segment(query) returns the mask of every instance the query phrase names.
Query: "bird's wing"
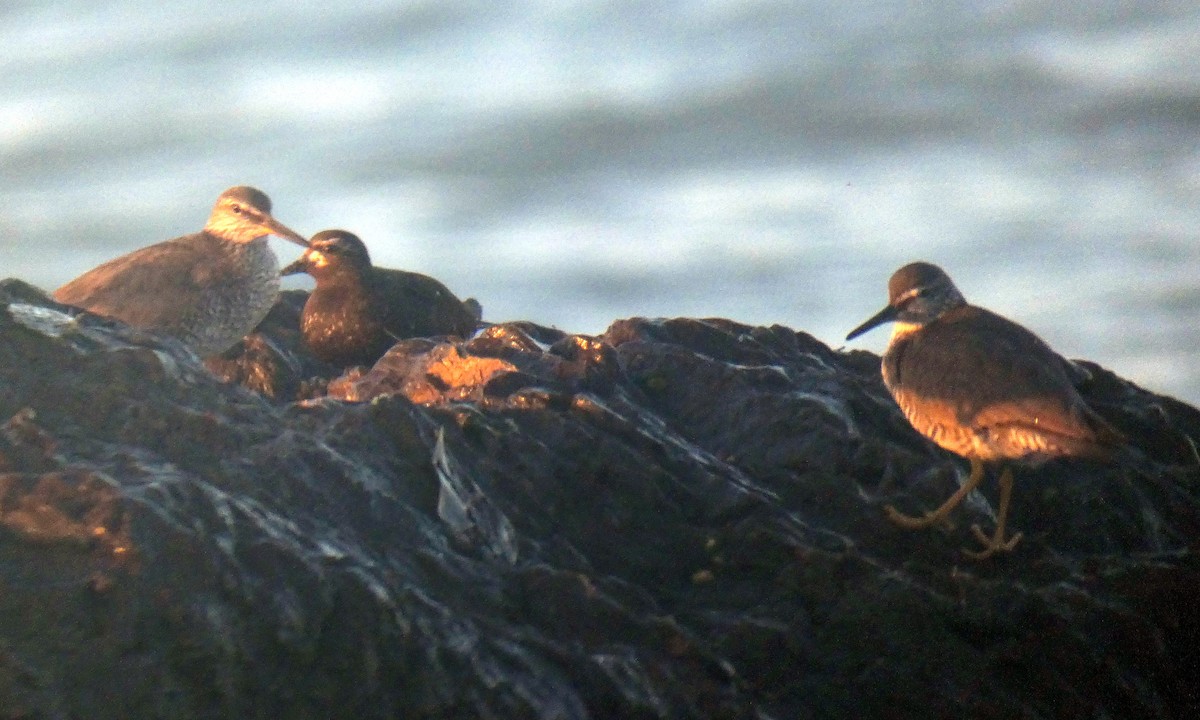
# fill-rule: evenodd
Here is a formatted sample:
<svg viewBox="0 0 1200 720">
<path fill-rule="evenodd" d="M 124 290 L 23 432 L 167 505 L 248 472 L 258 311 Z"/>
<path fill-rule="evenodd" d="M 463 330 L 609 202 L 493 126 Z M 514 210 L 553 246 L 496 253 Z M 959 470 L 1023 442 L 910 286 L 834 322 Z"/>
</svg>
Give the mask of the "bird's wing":
<svg viewBox="0 0 1200 720">
<path fill-rule="evenodd" d="M 922 368 L 921 377 L 906 377 L 910 389 L 928 397 L 939 397 L 955 409 L 959 421 L 979 432 L 1025 428 L 1066 438 L 1088 440 L 1094 437 L 1094 428 L 1088 421 L 1090 413 L 1077 393 L 1065 369 L 1064 360 L 1032 332 L 1002 317 L 981 308 L 968 307 L 951 314 L 928 326 L 906 351 L 908 367 Z M 947 355 L 957 358 L 953 363 L 939 362 L 937 358 Z M 947 368 L 938 373 L 931 368 Z"/>
<path fill-rule="evenodd" d="M 385 305 L 386 319 L 385 324 L 389 332 L 401 337 L 424 337 L 447 334 L 467 335 L 476 328 L 476 320 L 473 314 L 452 292 L 436 279 L 422 274 L 397 270 L 373 268 L 374 285 L 377 295 Z"/>
<path fill-rule="evenodd" d="M 200 304 L 205 270 L 197 272 L 197 268 L 205 268 L 212 258 L 201 241 L 194 241 L 191 235 L 146 247 L 104 263 L 57 289 L 54 293 L 55 299 L 62 303 L 76 306 L 97 314 L 113 317 L 138 327 L 167 328 L 174 326 L 181 317 L 180 308 L 194 308 Z"/>
</svg>

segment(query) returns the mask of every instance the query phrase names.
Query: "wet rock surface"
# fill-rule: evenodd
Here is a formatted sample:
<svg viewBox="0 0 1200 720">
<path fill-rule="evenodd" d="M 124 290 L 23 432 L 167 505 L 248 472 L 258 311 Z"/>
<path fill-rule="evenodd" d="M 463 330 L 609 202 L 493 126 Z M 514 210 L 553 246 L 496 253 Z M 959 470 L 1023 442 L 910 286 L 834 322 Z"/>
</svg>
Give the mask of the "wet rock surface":
<svg viewBox="0 0 1200 720">
<path fill-rule="evenodd" d="M 91 316 L 73 316 L 29 286 L 5 280 L 0 294 L 0 718 L 1096 718 L 1191 718 L 1200 710 L 1200 564 L 1196 561 L 1200 524 L 1200 411 L 1134 386 L 1091 364 L 1082 391 L 1097 409 L 1133 440 L 1129 456 L 1113 466 L 1064 462 L 1017 471 L 1010 524 L 1026 538 L 1012 555 L 977 564 L 960 555 L 973 521 L 991 527 L 995 483 L 953 514 L 954 525 L 913 532 L 891 526 L 882 513 L 888 503 L 910 513 L 933 508 L 954 490 L 966 467 L 911 431 L 881 385 L 877 356 L 834 351 L 804 333 L 717 320 L 620 320 L 599 337 L 576 336 L 526 323 L 495 324 L 465 343 L 417 339 L 398 344 L 374 367 L 335 378 L 301 348 L 291 318 L 304 296 L 287 293 L 256 335 L 207 367 L 180 345 Z"/>
</svg>

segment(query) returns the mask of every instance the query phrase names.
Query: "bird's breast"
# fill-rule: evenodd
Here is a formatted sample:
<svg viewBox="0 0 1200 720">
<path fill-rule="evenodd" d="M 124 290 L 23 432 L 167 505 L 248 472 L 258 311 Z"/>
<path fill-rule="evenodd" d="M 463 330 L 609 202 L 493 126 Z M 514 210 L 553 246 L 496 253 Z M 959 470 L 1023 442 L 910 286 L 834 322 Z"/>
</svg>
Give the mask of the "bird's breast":
<svg viewBox="0 0 1200 720">
<path fill-rule="evenodd" d="M 361 364 L 370 365 L 392 344 L 377 315 L 379 309 L 373 307 L 372 296 L 357 283 L 336 282 L 319 284 L 307 301 L 301 320 L 301 328 L 306 345 L 318 357 L 331 364 L 342 366 Z"/>
<path fill-rule="evenodd" d="M 990 447 L 972 428 L 961 423 L 958 418 L 957 408 L 951 403 L 931 398 L 918 396 L 901 388 L 889 388 L 906 418 L 915 430 L 946 450 L 968 458 L 974 457 L 985 460 L 994 458 Z"/>
<path fill-rule="evenodd" d="M 255 329 L 277 300 L 279 289 L 278 263 L 264 238 L 250 243 L 226 243 L 222 249 L 222 256 L 195 270 L 203 276 L 195 279 L 206 289 L 201 295 L 200 305 L 180 330 L 179 334 L 201 357 L 222 352 Z"/>
</svg>

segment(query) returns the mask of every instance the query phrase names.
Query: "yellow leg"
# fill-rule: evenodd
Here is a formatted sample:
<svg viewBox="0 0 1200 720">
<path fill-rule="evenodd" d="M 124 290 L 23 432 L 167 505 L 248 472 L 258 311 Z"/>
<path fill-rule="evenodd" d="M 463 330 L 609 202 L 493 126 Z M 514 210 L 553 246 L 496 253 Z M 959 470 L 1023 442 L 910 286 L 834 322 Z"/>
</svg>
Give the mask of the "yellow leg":
<svg viewBox="0 0 1200 720">
<path fill-rule="evenodd" d="M 983 463 L 977 459 L 971 458 L 971 474 L 959 489 L 937 509 L 920 517 L 906 515 L 898 511 L 891 505 L 885 506 L 885 511 L 890 520 L 899 526 L 910 529 L 918 529 L 927 527 L 943 519 L 964 500 L 967 495 L 979 485 L 984 476 Z"/>
<path fill-rule="evenodd" d="M 1022 538 L 1023 534 L 1018 532 L 1005 542 L 1004 533 L 1013 484 L 1011 469 L 1005 468 L 999 480 L 1000 488 L 1000 503 L 997 520 L 997 525 L 992 537 L 988 538 L 976 523 L 972 527 L 972 531 L 975 536 L 984 546 L 983 550 L 977 552 L 964 549 L 963 553 L 974 560 L 984 560 L 999 551 L 1007 552 L 1012 550 Z"/>
</svg>

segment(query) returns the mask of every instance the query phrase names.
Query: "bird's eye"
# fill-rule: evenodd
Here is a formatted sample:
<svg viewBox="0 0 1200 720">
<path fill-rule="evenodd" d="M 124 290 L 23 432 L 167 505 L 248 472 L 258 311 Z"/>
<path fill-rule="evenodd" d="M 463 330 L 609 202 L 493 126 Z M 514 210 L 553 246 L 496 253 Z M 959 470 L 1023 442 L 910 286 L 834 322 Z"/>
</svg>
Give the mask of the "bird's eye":
<svg viewBox="0 0 1200 720">
<path fill-rule="evenodd" d="M 236 204 L 234 204 L 231 209 L 234 214 L 241 214 L 242 212 L 240 205 Z"/>
</svg>

